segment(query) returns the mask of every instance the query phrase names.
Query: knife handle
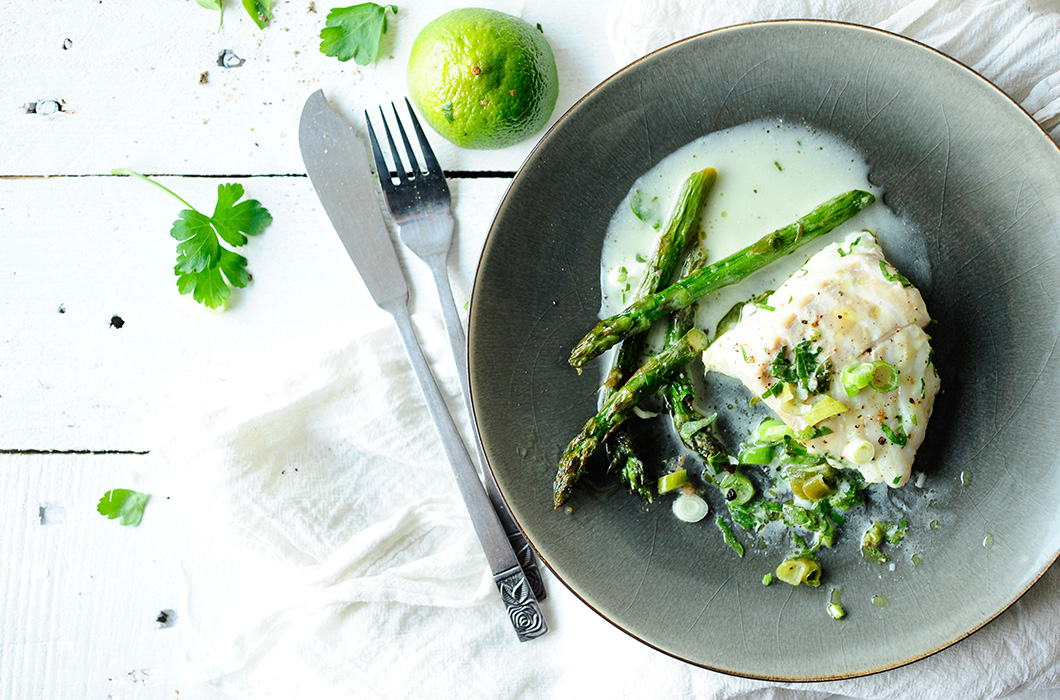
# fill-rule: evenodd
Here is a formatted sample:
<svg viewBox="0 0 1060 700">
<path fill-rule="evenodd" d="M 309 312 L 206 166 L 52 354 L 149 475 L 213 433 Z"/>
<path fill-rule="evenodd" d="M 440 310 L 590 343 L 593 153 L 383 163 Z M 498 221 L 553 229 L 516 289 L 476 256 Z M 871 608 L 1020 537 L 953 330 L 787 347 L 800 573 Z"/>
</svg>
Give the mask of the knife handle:
<svg viewBox="0 0 1060 700">
<path fill-rule="evenodd" d="M 440 438 L 474 528 L 481 543 L 511 622 L 520 641 L 526 641 L 543 635 L 549 630 L 534 591 L 523 572 L 497 514 L 484 489 L 455 423 L 415 334 L 408 311 L 406 300 L 384 306 L 396 322 L 407 354 Z"/>
</svg>

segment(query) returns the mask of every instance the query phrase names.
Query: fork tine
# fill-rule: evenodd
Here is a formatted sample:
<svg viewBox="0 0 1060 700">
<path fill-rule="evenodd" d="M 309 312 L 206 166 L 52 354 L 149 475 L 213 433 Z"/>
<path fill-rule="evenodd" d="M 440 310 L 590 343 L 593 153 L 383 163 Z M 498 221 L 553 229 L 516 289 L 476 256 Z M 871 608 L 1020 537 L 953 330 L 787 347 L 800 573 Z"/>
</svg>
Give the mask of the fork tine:
<svg viewBox="0 0 1060 700">
<path fill-rule="evenodd" d="M 367 111 L 364 112 L 374 159 L 380 183 L 385 192 L 389 193 L 395 189 L 389 167 L 386 163 Z"/>
<path fill-rule="evenodd" d="M 404 126 L 395 105 L 391 103 L 392 110 L 394 114 L 398 129 L 407 154 L 411 169 L 409 179 L 415 177 L 420 171 L 420 167 L 409 139 L 404 128 Z"/>
<path fill-rule="evenodd" d="M 405 103 L 420 145 L 422 150 L 428 174 L 435 175 L 442 175 L 442 169 L 438 161 L 412 108 L 408 98 L 405 98 Z"/>
<path fill-rule="evenodd" d="M 401 157 L 382 108 L 380 105 L 379 110 L 389 145 L 393 158 L 398 179 L 412 179 L 411 174 L 407 171 Z"/>
</svg>

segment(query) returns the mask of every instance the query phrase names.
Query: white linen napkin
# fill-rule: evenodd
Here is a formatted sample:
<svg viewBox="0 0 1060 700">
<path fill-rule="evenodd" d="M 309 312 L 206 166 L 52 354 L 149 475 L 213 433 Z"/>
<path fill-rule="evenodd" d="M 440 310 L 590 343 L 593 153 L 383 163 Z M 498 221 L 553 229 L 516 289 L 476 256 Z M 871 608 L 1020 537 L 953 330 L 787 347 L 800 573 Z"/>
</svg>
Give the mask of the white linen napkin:
<svg viewBox="0 0 1060 700">
<path fill-rule="evenodd" d="M 175 441 L 162 452 L 174 478 L 169 492 L 186 513 L 192 541 L 236 535 L 229 545 L 210 549 L 221 559 L 205 559 L 190 551 L 184 565 L 188 598 L 179 613 L 194 634 L 182 671 L 183 681 L 208 681 L 238 699 L 446 697 L 552 699 L 673 697 L 823 700 L 834 693 L 861 698 L 991 698 L 1060 684 L 1060 647 L 1054 637 L 1060 626 L 1060 571 L 1052 570 L 1006 613 L 967 640 L 915 665 L 862 679 L 786 687 L 731 677 L 688 666 L 630 639 L 597 616 L 548 575 L 549 597 L 544 606 L 552 631 L 524 645 L 516 642 L 407 363 L 396 330 L 383 325 L 263 391 L 230 391 L 247 399 L 197 419 L 198 441 Z M 452 406 L 457 407 L 458 387 L 439 322 L 420 316 L 418 329 Z"/>
<path fill-rule="evenodd" d="M 184 565 L 188 599 L 182 619 L 192 633 L 182 672 L 186 681 L 208 681 L 237 698 L 364 698 L 445 697 L 496 698 L 678 697 L 824 700 L 835 693 L 862 698 L 990 698 L 1060 686 L 1060 572 L 1054 568 L 1007 612 L 968 639 L 916 664 L 870 677 L 831 683 L 784 686 L 735 678 L 691 667 L 642 645 L 610 626 L 548 575 L 549 598 L 544 607 L 552 632 L 524 645 L 515 640 L 394 328 L 388 324 L 365 332 L 346 346 L 297 365 L 276 363 L 274 385 L 227 392 L 247 399 L 222 407 L 179 431 L 198 439 L 175 439 L 159 454 L 171 479 L 172 498 L 187 509 L 191 537 L 233 537 L 220 559 L 205 559 L 189 552 Z M 933 1 L 860 3 L 843 0 L 749 0 L 739 3 L 668 0 L 617 0 L 606 24 L 619 65 L 691 33 L 743 21 L 785 17 L 823 17 L 873 24 L 917 38 L 977 68 L 1017 99 L 1057 137 L 1060 85 L 1055 57 L 1060 56 L 1060 16 L 1039 3 Z M 464 431 L 469 428 L 440 320 L 421 314 L 415 320 L 429 358 Z M 460 270 L 469 285 L 472 269 Z"/>
</svg>

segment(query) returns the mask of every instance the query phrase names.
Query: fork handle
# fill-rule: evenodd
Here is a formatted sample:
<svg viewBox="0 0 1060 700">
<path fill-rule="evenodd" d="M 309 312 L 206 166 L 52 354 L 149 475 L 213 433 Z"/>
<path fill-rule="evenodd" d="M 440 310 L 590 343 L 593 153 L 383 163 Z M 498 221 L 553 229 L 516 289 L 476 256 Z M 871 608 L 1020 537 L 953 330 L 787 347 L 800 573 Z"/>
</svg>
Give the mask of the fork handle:
<svg viewBox="0 0 1060 700">
<path fill-rule="evenodd" d="M 447 272 L 446 257 L 444 253 L 425 260 L 432 271 L 441 307 L 465 402 L 473 429 L 472 439 L 485 481 L 488 496 L 499 517 L 507 536 L 538 601 L 546 599 L 547 592 L 531 546 L 515 522 L 501 494 L 492 472 L 488 466 L 483 447 L 478 437 L 470 395 L 466 348 L 467 342 Z"/>
<path fill-rule="evenodd" d="M 407 306 L 403 302 L 383 306 L 393 316 L 430 414 L 434 422 L 474 528 L 481 543 L 495 581 L 507 610 L 508 617 L 520 641 L 526 641 L 544 635 L 548 630 L 548 626 L 528 579 L 521 568 L 517 557 L 507 538 L 497 514 L 478 479 L 474 466 L 412 326 Z"/>
</svg>

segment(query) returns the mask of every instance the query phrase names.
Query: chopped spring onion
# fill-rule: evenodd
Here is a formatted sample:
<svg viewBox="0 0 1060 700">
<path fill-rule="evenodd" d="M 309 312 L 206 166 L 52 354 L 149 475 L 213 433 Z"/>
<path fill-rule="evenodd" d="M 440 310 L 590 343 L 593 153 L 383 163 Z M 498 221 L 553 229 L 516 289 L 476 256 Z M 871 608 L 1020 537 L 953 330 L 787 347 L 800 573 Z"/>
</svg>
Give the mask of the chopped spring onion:
<svg viewBox="0 0 1060 700">
<path fill-rule="evenodd" d="M 762 583 L 765 587 L 771 585 L 773 578 L 773 573 L 767 573 L 763 576 Z"/>
<path fill-rule="evenodd" d="M 796 478 L 791 480 L 790 484 L 793 492 L 797 496 L 812 501 L 820 501 L 836 491 L 825 479 L 824 475 L 817 474 L 807 479 Z"/>
<path fill-rule="evenodd" d="M 840 620 L 844 618 L 846 614 L 845 610 L 842 606 L 840 599 L 840 593 L 839 589 L 832 589 L 830 596 L 830 601 L 827 607 L 827 610 L 830 616 L 837 620 Z"/>
<path fill-rule="evenodd" d="M 753 444 L 743 449 L 740 453 L 738 459 L 741 464 L 767 465 L 772 462 L 774 454 L 774 446 L 771 444 Z"/>
<path fill-rule="evenodd" d="M 875 456 L 875 448 L 871 442 L 863 439 L 858 439 L 850 442 L 843 450 L 842 457 L 858 465 L 865 464 L 871 461 Z"/>
<path fill-rule="evenodd" d="M 864 388 L 868 385 L 872 377 L 872 367 L 871 363 L 855 363 L 844 368 L 841 373 L 841 382 L 848 396 L 852 397 L 856 395 Z"/>
<path fill-rule="evenodd" d="M 793 429 L 782 421 L 777 419 L 767 418 L 760 423 L 756 430 L 756 439 L 758 442 L 771 443 L 778 443 L 783 441 L 785 435 L 794 437 L 795 433 Z"/>
<path fill-rule="evenodd" d="M 681 470 L 669 473 L 659 478 L 657 491 L 660 495 L 682 487 L 687 481 L 687 470 Z"/>
<path fill-rule="evenodd" d="M 884 521 L 873 521 L 862 537 L 862 556 L 866 561 L 883 564 L 887 563 L 890 559 L 880 550 L 880 546 L 884 541 L 896 546 L 905 538 L 907 523 L 904 519 L 898 526 Z"/>
<path fill-rule="evenodd" d="M 735 472 L 725 477 L 720 483 L 720 487 L 725 495 L 726 500 L 737 505 L 744 505 L 750 501 L 753 497 L 755 492 L 755 488 L 748 476 Z"/>
<path fill-rule="evenodd" d="M 672 509 L 676 517 L 685 522 L 693 523 L 701 520 L 709 513 L 709 507 L 706 501 L 698 495 L 681 493 L 673 502 Z"/>
<path fill-rule="evenodd" d="M 826 394 L 821 395 L 817 401 L 811 405 L 799 402 L 790 384 L 785 384 L 780 394 L 781 402 L 781 410 L 789 414 L 802 417 L 808 424 L 812 426 L 826 419 L 844 412 L 848 409 L 843 403 Z"/>
<path fill-rule="evenodd" d="M 863 545 L 862 548 L 862 555 L 864 560 L 873 563 L 885 564 L 889 561 L 886 555 L 883 554 L 878 547 Z"/>
<path fill-rule="evenodd" d="M 821 568 L 819 564 L 811 558 L 802 556 L 786 559 L 776 568 L 776 575 L 780 580 L 793 586 L 797 586 L 803 583 L 814 588 L 820 584 Z"/>
<path fill-rule="evenodd" d="M 815 425 L 826 419 L 846 411 L 847 407 L 841 402 L 828 395 L 822 395 L 819 400 L 802 415 L 809 425 Z"/>
<path fill-rule="evenodd" d="M 887 392 L 897 389 L 899 372 L 893 365 L 881 360 L 868 363 L 856 363 L 844 368 L 841 374 L 841 382 L 848 396 L 854 396 L 867 386 L 872 386 L 876 391 Z"/>
</svg>

